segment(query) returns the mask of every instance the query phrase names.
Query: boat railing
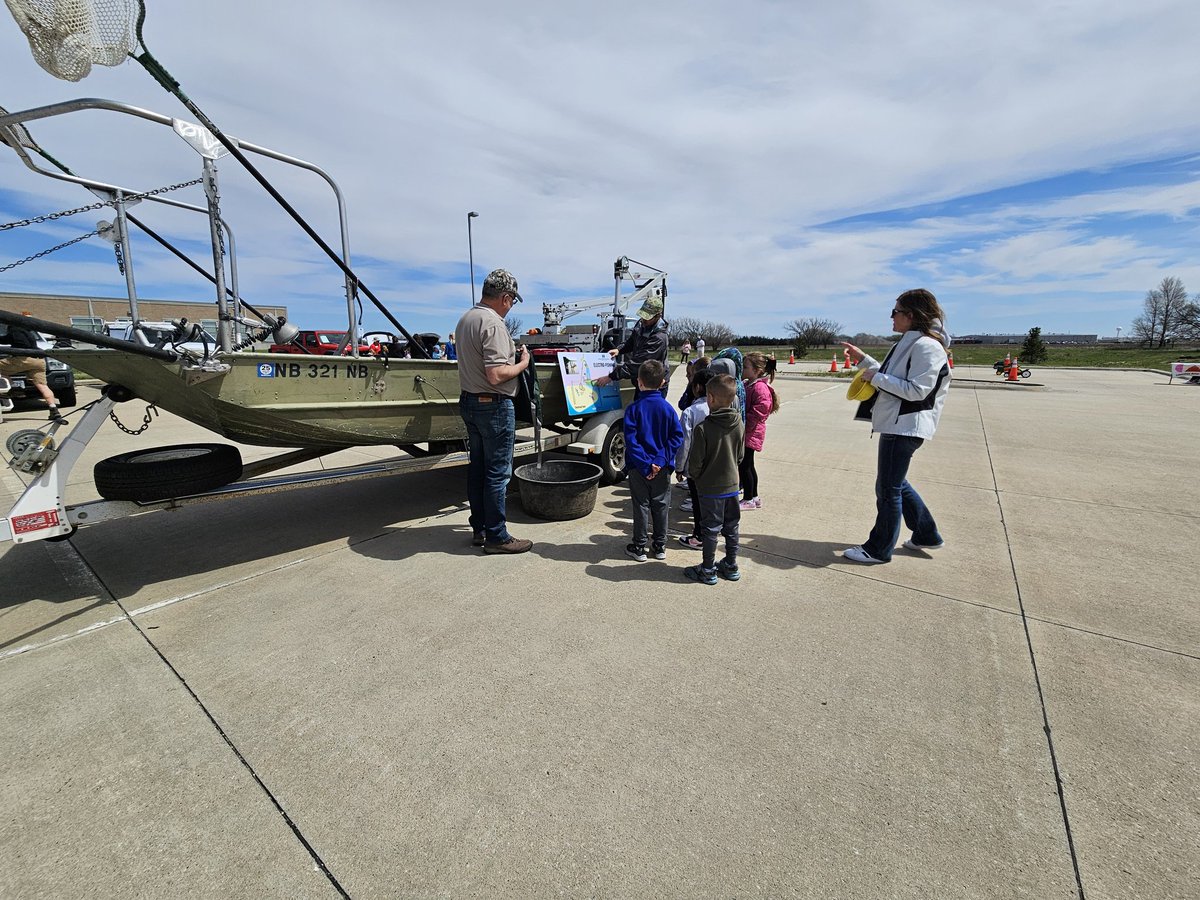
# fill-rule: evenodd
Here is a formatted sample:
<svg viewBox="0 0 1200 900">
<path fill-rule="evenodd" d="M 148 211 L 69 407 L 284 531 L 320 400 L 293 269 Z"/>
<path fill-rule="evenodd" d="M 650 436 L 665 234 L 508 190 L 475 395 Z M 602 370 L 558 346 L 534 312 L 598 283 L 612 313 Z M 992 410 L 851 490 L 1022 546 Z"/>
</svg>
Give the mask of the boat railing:
<svg viewBox="0 0 1200 900">
<path fill-rule="evenodd" d="M 231 292 L 239 305 L 233 232 L 221 217 L 216 202 L 217 193 L 214 161 L 227 152 L 221 143 L 205 128 L 197 124 L 124 103 L 97 98 L 81 98 L 0 115 L 0 129 L 22 127 L 25 123 L 87 110 L 105 110 L 132 116 L 169 127 L 202 157 L 204 164 L 203 178 L 209 202 L 206 208 L 151 194 L 145 198 L 177 207 L 206 213 L 210 219 L 216 273 L 218 317 L 218 345 L 227 352 L 232 346 L 231 322 L 240 316 L 240 308 L 229 314 L 223 280 L 223 236 L 229 239 Z M 112 200 L 117 210 L 118 224 L 113 239 L 124 242 L 125 259 L 129 260 L 128 236 L 124 213 L 125 199 L 132 195 L 141 197 L 146 193 L 62 172 L 54 172 L 37 166 L 16 141 L 13 147 L 28 167 L 45 176 L 81 185 Z M 337 204 L 341 239 L 341 259 L 347 269 L 350 265 L 348 223 L 345 200 L 340 188 L 329 174 L 311 162 L 233 137 L 227 136 L 239 149 L 310 171 L 320 176 L 332 189 Z M 344 274 L 348 327 L 348 345 L 357 356 L 358 323 L 355 315 L 356 287 L 350 275 Z M 136 316 L 136 289 L 132 275 L 132 265 L 125 266 L 132 313 Z"/>
</svg>

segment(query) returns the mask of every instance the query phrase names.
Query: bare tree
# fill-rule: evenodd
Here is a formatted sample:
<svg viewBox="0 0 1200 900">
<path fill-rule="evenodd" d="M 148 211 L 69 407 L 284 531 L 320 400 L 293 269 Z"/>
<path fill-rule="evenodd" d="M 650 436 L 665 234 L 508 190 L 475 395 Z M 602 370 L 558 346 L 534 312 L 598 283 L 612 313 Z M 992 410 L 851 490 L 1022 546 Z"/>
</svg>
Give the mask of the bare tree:
<svg viewBox="0 0 1200 900">
<path fill-rule="evenodd" d="M 837 340 L 838 336 L 842 329 L 842 325 L 834 320 L 817 318 L 800 318 L 785 324 L 785 329 L 796 341 L 800 346 L 805 348 L 819 346 L 824 349 Z"/>
<path fill-rule="evenodd" d="M 1132 329 L 1135 336 L 1149 347 L 1163 348 L 1170 341 L 1181 336 L 1181 331 L 1187 332 L 1191 306 L 1182 280 L 1173 276 L 1166 276 L 1158 287 L 1147 292 L 1144 302 L 1143 311 L 1132 323 Z"/>
<path fill-rule="evenodd" d="M 509 334 L 514 340 L 523 334 L 523 320 L 509 313 L 504 319 L 504 323 Z"/>
<path fill-rule="evenodd" d="M 670 330 L 670 340 L 673 345 L 678 346 L 685 342 L 695 342 L 696 337 L 702 333 L 704 323 L 693 317 L 680 316 L 668 319 Z"/>
<path fill-rule="evenodd" d="M 1179 339 L 1193 341 L 1200 340 L 1200 293 L 1193 296 L 1193 301 L 1185 305 L 1180 315 Z"/>
<path fill-rule="evenodd" d="M 691 317 L 680 316 L 670 320 L 671 343 L 677 346 L 686 341 L 694 343 L 698 337 L 703 337 L 707 348 L 715 350 L 719 347 L 733 345 L 737 335 L 731 327 L 723 323 L 699 320 Z"/>
<path fill-rule="evenodd" d="M 703 333 L 709 346 L 714 350 L 733 345 L 737 336 L 735 331 L 729 326 L 723 323 L 707 321 L 703 325 Z"/>
</svg>

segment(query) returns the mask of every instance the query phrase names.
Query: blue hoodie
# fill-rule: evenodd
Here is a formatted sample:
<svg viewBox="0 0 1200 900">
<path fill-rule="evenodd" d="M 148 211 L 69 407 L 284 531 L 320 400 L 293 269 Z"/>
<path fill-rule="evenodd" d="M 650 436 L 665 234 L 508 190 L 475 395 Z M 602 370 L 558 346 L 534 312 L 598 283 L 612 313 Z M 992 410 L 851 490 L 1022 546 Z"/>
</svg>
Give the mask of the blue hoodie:
<svg viewBox="0 0 1200 900">
<path fill-rule="evenodd" d="M 625 410 L 623 428 L 626 441 L 626 469 L 639 471 L 648 480 L 652 465 L 657 465 L 666 470 L 673 469 L 677 453 L 684 440 L 682 427 L 677 412 L 657 390 L 639 395 Z"/>
</svg>

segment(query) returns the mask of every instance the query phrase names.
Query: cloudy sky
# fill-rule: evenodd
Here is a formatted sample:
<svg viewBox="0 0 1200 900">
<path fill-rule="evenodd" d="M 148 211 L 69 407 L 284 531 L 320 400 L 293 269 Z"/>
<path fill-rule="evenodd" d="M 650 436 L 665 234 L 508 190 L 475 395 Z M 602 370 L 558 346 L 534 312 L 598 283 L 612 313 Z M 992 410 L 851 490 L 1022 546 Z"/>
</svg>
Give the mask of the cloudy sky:
<svg viewBox="0 0 1200 900">
<path fill-rule="evenodd" d="M 1200 6 L 1192 0 L 1010 0 L 984 5 L 952 0 L 845 0 L 839 3 L 519 0 L 406 4 L 369 0 L 279 4 L 148 1 L 146 45 L 223 131 L 312 162 L 329 171 L 348 198 L 352 262 L 362 281 L 412 330 L 448 331 L 470 300 L 466 213 L 472 209 L 476 278 L 501 265 L 521 280 L 526 326 L 540 324 L 540 302 L 610 296 L 612 262 L 624 254 L 670 272 L 669 314 L 724 321 L 743 334 L 783 334 L 786 321 L 812 315 L 835 318 L 848 331 L 886 332 L 892 297 L 905 288 L 925 285 L 943 300 L 953 332 L 1126 331 L 1148 289 L 1170 274 L 1200 293 L 1200 76 Z M 345 323 L 342 277 L 232 160 L 221 161 L 222 209 L 236 232 L 242 292 L 250 302 L 286 304 L 299 324 L 328 327 Z M 142 190 L 196 178 L 200 161 L 168 129 L 108 113 L 91 112 L 30 125 L 41 146 L 80 174 Z M 119 100 L 185 119 L 194 118 L 136 63 L 101 69 L 74 85 L 41 71 L 7 10 L 0 10 L 0 104 L 12 111 L 87 95 Z M 94 239 L 0 275 L 0 289 L 123 294 L 110 249 Z M 88 203 L 85 190 L 34 176 L 7 149 L 0 156 L 0 223 Z M 148 242 L 135 236 L 136 275 L 143 297 L 203 299 L 212 289 Z M 332 244 L 337 242 L 337 217 L 328 189 L 313 175 L 264 161 L 261 168 Z M 100 212 L 0 233 L 0 266 L 92 229 Z M 204 219 L 144 204 L 135 212 L 204 260 Z M 197 188 L 176 195 L 201 204 Z M 383 325 L 368 309 L 365 325 Z"/>
</svg>

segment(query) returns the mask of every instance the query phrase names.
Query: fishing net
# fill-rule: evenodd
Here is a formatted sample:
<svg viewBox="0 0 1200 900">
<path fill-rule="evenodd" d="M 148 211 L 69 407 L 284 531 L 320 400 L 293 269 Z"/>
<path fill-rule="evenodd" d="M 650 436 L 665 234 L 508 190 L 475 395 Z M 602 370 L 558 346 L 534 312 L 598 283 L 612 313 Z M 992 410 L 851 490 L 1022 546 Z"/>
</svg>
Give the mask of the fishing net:
<svg viewBox="0 0 1200 900">
<path fill-rule="evenodd" d="M 73 82 L 81 80 L 89 74 L 93 65 L 117 66 L 126 59 L 135 46 L 134 13 L 137 0 L 4 0 L 17 24 L 28 39 L 34 59 L 43 68 L 55 77 Z"/>
</svg>

